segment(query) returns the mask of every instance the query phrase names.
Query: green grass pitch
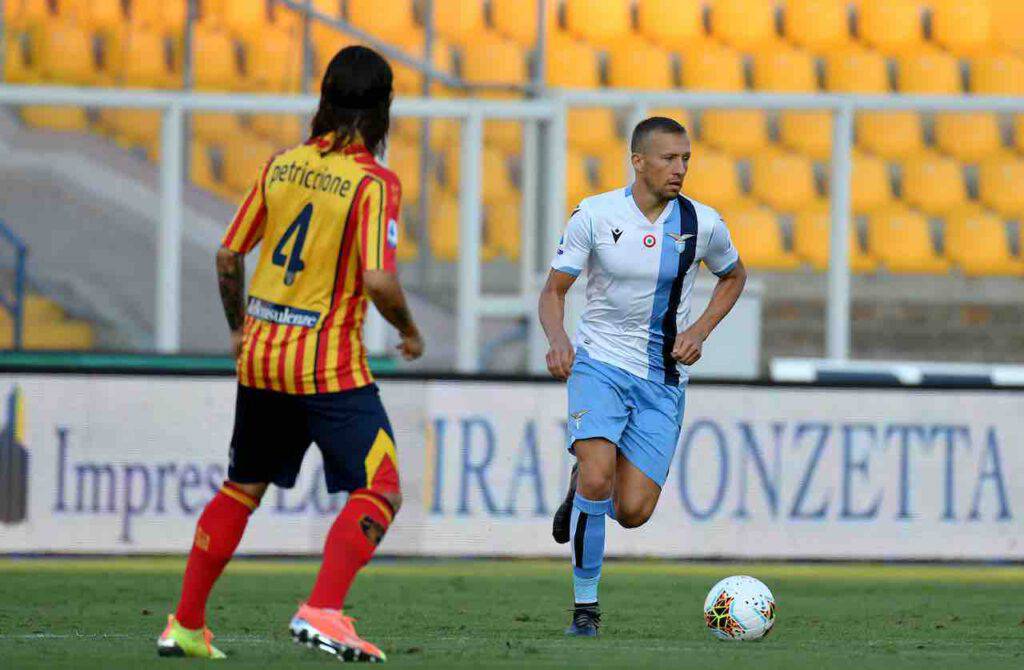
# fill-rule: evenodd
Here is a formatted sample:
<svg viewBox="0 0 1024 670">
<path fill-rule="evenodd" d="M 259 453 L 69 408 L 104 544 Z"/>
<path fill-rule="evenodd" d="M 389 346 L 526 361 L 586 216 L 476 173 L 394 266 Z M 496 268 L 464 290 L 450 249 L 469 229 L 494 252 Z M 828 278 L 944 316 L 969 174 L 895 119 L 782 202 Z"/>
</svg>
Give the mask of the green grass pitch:
<svg viewBox="0 0 1024 670">
<path fill-rule="evenodd" d="M 1012 567 L 744 564 L 716 564 L 612 561 L 606 564 L 600 593 L 606 621 L 600 639 L 566 640 L 561 633 L 568 620 L 570 572 L 566 562 L 528 561 L 379 561 L 361 574 L 350 596 L 350 613 L 360 618 L 359 631 L 386 651 L 392 665 L 422 668 L 705 668 L 744 667 L 764 669 L 825 668 L 1024 668 L 1024 569 Z M 156 658 L 155 642 L 178 591 L 182 559 L 59 560 L 0 559 L 0 667 L 15 669 L 172 667 L 196 662 Z M 209 615 L 219 646 L 230 655 L 227 666 L 262 669 L 326 666 L 338 661 L 290 642 L 286 626 L 296 604 L 307 592 L 317 568 L 313 561 L 235 560 L 215 589 Z M 737 573 L 758 576 L 771 587 L 779 603 L 776 630 L 759 643 L 719 642 L 704 627 L 700 609 L 708 588 L 721 577 Z"/>
</svg>

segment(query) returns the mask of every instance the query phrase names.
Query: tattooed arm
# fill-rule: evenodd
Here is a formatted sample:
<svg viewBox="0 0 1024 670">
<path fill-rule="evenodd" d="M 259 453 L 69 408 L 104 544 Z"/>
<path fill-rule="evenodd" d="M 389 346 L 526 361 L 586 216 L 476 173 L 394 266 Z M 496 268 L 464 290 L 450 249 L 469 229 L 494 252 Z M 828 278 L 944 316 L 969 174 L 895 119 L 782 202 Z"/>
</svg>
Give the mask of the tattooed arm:
<svg viewBox="0 0 1024 670">
<path fill-rule="evenodd" d="M 221 246 L 216 253 L 216 265 L 219 290 L 224 311 L 231 333 L 232 351 L 236 358 L 239 354 L 242 341 L 242 328 L 245 316 L 244 298 L 245 288 L 244 255 Z"/>
<path fill-rule="evenodd" d="M 423 354 L 424 343 L 407 305 L 398 277 L 393 273 L 381 270 L 368 270 L 363 273 L 364 283 L 367 293 L 383 317 L 398 330 L 402 339 L 398 348 L 405 360 L 414 360 Z"/>
</svg>

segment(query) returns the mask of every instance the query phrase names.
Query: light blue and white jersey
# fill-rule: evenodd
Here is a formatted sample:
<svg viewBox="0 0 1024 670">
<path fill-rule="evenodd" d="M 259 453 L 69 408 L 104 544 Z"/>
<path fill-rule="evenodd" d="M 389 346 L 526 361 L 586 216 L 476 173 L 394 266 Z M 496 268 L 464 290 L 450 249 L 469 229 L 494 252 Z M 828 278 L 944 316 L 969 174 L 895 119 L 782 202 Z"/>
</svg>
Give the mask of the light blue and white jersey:
<svg viewBox="0 0 1024 670">
<path fill-rule="evenodd" d="M 576 335 L 576 347 L 583 347 L 590 357 L 615 366 L 646 379 L 675 385 L 687 382 L 687 369 L 670 357 L 676 335 L 691 324 L 690 297 L 700 261 L 719 277 L 729 272 L 739 260 L 725 223 L 715 209 L 681 195 L 669 203 L 655 222 L 651 223 L 637 207 L 630 187 L 585 198 L 571 216 L 552 263 L 553 269 L 576 276 L 587 270 L 586 304 Z"/>
</svg>

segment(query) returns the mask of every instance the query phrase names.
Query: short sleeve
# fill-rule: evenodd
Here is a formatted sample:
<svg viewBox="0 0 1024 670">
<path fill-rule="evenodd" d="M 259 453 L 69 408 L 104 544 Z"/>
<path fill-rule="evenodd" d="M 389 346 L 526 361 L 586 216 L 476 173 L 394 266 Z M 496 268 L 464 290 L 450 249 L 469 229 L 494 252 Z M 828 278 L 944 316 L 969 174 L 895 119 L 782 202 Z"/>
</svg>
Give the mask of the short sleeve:
<svg viewBox="0 0 1024 670">
<path fill-rule="evenodd" d="M 551 265 L 553 269 L 578 277 L 587 264 L 592 248 L 592 225 L 589 215 L 582 208 L 577 208 L 570 216 L 566 230 L 560 241 Z"/>
<path fill-rule="evenodd" d="M 703 261 L 710 271 L 718 276 L 726 275 L 734 268 L 739 259 L 738 252 L 732 243 L 729 231 L 721 216 L 715 211 L 714 216 L 715 220 L 709 240 L 707 249 Z"/>
<path fill-rule="evenodd" d="M 396 253 L 398 242 L 398 225 L 401 193 L 399 179 L 394 175 L 390 173 L 382 176 L 373 176 L 366 183 L 355 205 L 359 210 L 359 233 L 360 255 L 363 270 L 381 270 L 393 273 L 397 271 L 396 264 Z"/>
<path fill-rule="evenodd" d="M 239 207 L 221 242 L 221 246 L 236 252 L 245 254 L 252 250 L 262 238 L 265 230 L 267 215 L 266 201 L 263 185 L 264 170 L 261 176 L 249 191 Z"/>
</svg>

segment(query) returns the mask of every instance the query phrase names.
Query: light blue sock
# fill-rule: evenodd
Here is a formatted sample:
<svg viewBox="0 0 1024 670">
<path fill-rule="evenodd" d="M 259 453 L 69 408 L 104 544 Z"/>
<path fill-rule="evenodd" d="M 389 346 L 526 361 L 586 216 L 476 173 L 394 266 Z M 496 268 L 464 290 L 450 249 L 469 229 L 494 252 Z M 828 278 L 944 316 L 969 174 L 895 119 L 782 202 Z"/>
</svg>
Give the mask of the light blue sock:
<svg viewBox="0 0 1024 670">
<path fill-rule="evenodd" d="M 574 597 L 576 604 L 598 603 L 598 587 L 603 560 L 605 540 L 605 518 L 611 508 L 611 499 L 597 501 L 589 500 L 577 492 L 574 499 L 570 525 L 570 539 L 572 550 Z"/>
</svg>

